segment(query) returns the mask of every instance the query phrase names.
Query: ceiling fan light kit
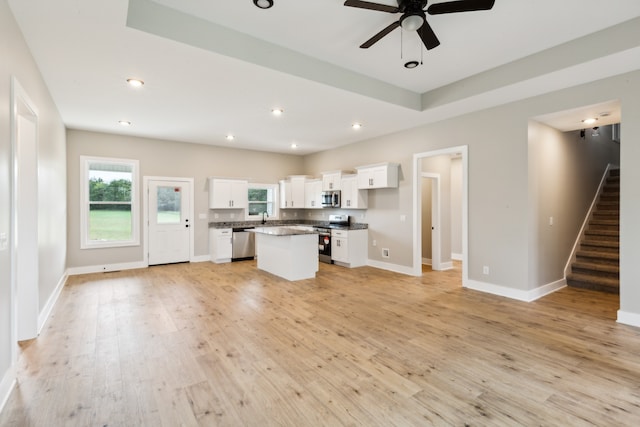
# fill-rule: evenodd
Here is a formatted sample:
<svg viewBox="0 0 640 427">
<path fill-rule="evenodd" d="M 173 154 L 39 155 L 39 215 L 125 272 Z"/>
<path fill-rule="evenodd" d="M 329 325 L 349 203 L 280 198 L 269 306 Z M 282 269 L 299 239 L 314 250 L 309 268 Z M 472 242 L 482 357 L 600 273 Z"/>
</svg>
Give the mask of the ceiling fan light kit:
<svg viewBox="0 0 640 427">
<path fill-rule="evenodd" d="M 361 45 L 360 48 L 366 49 L 372 46 L 399 26 L 408 31 L 416 31 L 428 51 L 441 44 L 426 18 L 426 14 L 436 15 L 463 12 L 489 10 L 493 8 L 495 0 L 457 0 L 433 4 L 427 7 L 428 0 L 397 0 L 398 7 L 359 0 L 346 0 L 344 6 L 370 10 L 394 14 L 398 13 L 402 14 L 399 20 L 389 25 Z"/>
<path fill-rule="evenodd" d="M 274 4 L 273 0 L 253 0 L 254 5 L 262 9 L 267 9 L 271 8 Z"/>
</svg>

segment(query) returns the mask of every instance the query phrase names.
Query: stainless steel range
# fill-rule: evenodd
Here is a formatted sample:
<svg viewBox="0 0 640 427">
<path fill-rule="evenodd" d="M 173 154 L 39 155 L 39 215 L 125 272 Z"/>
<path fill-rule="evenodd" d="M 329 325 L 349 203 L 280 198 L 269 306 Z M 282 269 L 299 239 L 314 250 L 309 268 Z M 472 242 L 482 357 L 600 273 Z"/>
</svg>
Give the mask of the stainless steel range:
<svg viewBox="0 0 640 427">
<path fill-rule="evenodd" d="M 313 228 L 318 232 L 318 236 L 319 261 L 322 262 L 332 264 L 331 255 L 331 229 L 337 229 L 335 228 L 343 229 L 349 227 L 350 217 L 347 215 L 330 215 L 328 224 L 316 226 Z"/>
</svg>

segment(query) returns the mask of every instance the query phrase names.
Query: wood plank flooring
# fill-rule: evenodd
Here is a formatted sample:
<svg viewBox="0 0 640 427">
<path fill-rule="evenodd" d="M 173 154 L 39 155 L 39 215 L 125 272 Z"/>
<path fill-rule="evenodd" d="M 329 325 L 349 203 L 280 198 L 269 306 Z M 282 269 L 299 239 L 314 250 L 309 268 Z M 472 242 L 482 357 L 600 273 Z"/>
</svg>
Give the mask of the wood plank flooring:
<svg viewBox="0 0 640 427">
<path fill-rule="evenodd" d="M 421 279 L 365 267 L 351 270 L 322 264 L 317 279 L 290 283 L 256 269 L 254 261 L 218 265 L 207 263 L 170 265 L 130 271 L 70 277 L 40 338 L 21 344 L 17 385 L 0 417 L 0 426 L 530 426 L 640 426 L 640 329 L 615 323 L 618 296 L 567 288 L 532 303 L 522 303 L 461 288 L 459 264 L 450 272 L 426 272 Z"/>
</svg>

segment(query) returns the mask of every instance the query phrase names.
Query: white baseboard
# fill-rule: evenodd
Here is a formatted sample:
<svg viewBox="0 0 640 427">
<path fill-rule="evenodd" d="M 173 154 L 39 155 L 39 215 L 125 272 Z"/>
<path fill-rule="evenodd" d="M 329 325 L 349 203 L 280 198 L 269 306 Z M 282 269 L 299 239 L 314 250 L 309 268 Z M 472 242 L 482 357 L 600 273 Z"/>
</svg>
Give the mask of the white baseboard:
<svg viewBox="0 0 640 427">
<path fill-rule="evenodd" d="M 472 280 L 468 280 L 465 287 L 475 290 L 526 302 L 531 302 L 566 286 L 566 280 L 564 279 L 559 280 L 528 291 L 515 289 L 498 285 Z"/>
<path fill-rule="evenodd" d="M 201 255 L 195 256 L 190 259 L 190 262 L 198 263 L 201 262 L 209 262 L 211 261 L 211 257 L 208 253 L 207 255 Z"/>
<path fill-rule="evenodd" d="M 50 296 L 38 317 L 38 335 L 40 334 L 54 307 L 66 282 L 68 275 L 66 272 L 61 278 L 58 283 L 56 287 Z"/>
<path fill-rule="evenodd" d="M 432 259 L 424 258 L 422 258 L 422 264 L 425 265 L 432 265 Z"/>
<path fill-rule="evenodd" d="M 389 262 L 378 261 L 371 259 L 366 261 L 369 267 L 373 267 L 378 268 L 382 270 L 393 271 L 394 273 L 398 273 L 405 274 L 409 276 L 416 276 L 413 272 L 413 267 L 408 267 L 404 265 L 393 264 Z"/>
<path fill-rule="evenodd" d="M 142 261 L 138 261 L 140 262 L 122 263 L 92 266 L 76 267 L 69 268 L 66 273 L 70 276 L 84 274 L 96 273 L 103 272 L 111 272 L 116 271 L 133 269 L 144 268 L 149 267 Z"/>
<path fill-rule="evenodd" d="M 451 261 L 447 262 L 442 262 L 440 265 L 440 271 L 450 270 L 453 269 L 453 262 Z"/>
<path fill-rule="evenodd" d="M 617 315 L 617 322 L 619 323 L 628 325 L 636 327 L 640 327 L 640 314 L 622 311 L 623 310 L 618 310 Z"/>
<path fill-rule="evenodd" d="M 0 382 L 0 414 L 5 406 L 8 400 L 10 395 L 16 384 L 16 376 L 15 367 L 11 366 L 5 373 Z"/>
<path fill-rule="evenodd" d="M 463 254 L 456 253 L 452 253 L 451 256 L 452 260 L 458 261 L 462 261 L 463 259 Z"/>
</svg>

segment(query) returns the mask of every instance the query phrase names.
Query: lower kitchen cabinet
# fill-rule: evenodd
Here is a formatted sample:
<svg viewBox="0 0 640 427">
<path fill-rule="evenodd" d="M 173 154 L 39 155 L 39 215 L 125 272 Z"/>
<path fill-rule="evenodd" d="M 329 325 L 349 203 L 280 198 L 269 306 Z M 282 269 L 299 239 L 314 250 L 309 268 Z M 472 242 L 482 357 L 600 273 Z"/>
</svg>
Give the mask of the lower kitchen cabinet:
<svg viewBox="0 0 640 427">
<path fill-rule="evenodd" d="M 215 263 L 223 263 L 230 262 L 232 257 L 232 228 L 222 228 L 218 229 L 214 228 L 209 228 L 209 245 L 211 261 Z"/>
<path fill-rule="evenodd" d="M 332 230 L 331 249 L 331 257 L 335 264 L 351 268 L 367 265 L 368 255 L 368 230 Z"/>
</svg>

